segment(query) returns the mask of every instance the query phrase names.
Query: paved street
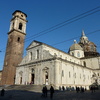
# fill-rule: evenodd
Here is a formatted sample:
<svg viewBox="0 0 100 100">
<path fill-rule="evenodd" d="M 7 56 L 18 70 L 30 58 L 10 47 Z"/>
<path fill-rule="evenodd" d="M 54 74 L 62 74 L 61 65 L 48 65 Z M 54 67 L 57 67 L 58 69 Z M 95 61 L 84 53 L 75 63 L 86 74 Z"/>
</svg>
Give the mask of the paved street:
<svg viewBox="0 0 100 100">
<path fill-rule="evenodd" d="M 76 91 L 62 91 L 58 92 L 60 91 L 55 91 L 54 95 L 52 100 L 100 100 L 100 90 L 95 91 L 97 92 L 91 93 L 91 91 L 87 91 L 84 93 L 76 93 Z M 41 97 L 41 94 L 43 93 L 29 91 L 17 90 L 6 90 L 5 95 L 6 96 L 2 97 L 0 95 L 0 100 L 50 100 L 50 94 L 48 91 L 48 97 L 47 98 Z"/>
</svg>

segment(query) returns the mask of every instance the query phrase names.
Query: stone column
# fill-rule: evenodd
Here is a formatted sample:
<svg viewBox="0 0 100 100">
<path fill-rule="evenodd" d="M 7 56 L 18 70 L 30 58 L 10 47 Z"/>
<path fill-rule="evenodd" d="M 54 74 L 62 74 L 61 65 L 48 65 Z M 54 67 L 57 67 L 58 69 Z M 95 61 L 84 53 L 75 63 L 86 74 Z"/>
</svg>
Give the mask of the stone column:
<svg viewBox="0 0 100 100">
<path fill-rule="evenodd" d="M 54 78 L 55 82 L 54 83 L 56 87 L 59 83 L 59 64 L 57 60 L 55 60 L 55 64 L 54 68 L 55 66 L 54 71 Z"/>
</svg>

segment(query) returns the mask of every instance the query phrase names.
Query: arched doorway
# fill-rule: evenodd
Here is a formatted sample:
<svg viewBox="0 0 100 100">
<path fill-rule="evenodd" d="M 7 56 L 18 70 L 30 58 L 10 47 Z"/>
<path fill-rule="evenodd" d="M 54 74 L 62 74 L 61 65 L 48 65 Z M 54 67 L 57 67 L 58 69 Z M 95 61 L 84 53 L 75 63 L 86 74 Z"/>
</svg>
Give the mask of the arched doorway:
<svg viewBox="0 0 100 100">
<path fill-rule="evenodd" d="M 20 77 L 20 84 L 22 84 L 22 77 Z"/>
<path fill-rule="evenodd" d="M 45 71 L 45 84 L 48 85 L 48 73 L 49 72 Z"/>
<path fill-rule="evenodd" d="M 35 73 L 34 75 L 35 72 L 33 68 L 31 70 L 31 84 L 35 84 L 34 83 Z"/>
<path fill-rule="evenodd" d="M 45 67 L 43 70 L 43 84 L 44 84 L 48 85 L 49 83 L 49 68 Z"/>
<path fill-rule="evenodd" d="M 21 70 L 19 73 L 19 84 L 22 84 L 22 80 L 23 72 Z"/>
</svg>

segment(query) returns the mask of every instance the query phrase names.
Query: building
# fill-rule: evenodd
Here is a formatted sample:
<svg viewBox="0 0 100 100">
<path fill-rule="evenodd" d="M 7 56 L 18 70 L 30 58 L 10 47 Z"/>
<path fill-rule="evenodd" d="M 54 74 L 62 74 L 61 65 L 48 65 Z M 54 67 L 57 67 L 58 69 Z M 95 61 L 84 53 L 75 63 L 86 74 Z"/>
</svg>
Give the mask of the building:
<svg viewBox="0 0 100 100">
<path fill-rule="evenodd" d="M 99 54 L 96 50 L 96 46 L 92 41 L 91 43 L 85 35 L 83 30 L 82 33 L 82 35 L 78 44 L 75 40 L 74 43 L 69 49 L 69 52 L 67 53 L 57 49 L 44 43 L 37 41 L 33 41 L 27 48 L 27 54 L 23 59 L 22 61 L 18 66 L 16 70 L 16 79 L 15 84 L 26 84 L 33 83 L 31 84 L 41 85 L 45 84 L 48 85 L 52 84 L 53 85 L 57 88 L 64 86 L 66 87 L 70 87 L 83 86 L 87 88 L 88 89 L 91 84 L 95 83 L 99 80 L 100 76 L 100 58 Z M 87 44 L 89 49 L 87 54 L 85 56 L 85 50 L 84 48 Z M 84 47 L 80 45 L 81 43 L 82 45 L 83 43 Z M 98 83 L 99 85 L 100 83 L 100 82 Z"/>
<path fill-rule="evenodd" d="M 26 33 L 26 24 L 27 20 L 26 19 L 27 15 L 24 13 L 18 10 L 13 13 L 13 17 L 11 20 L 10 30 L 8 33 L 8 39 L 6 52 L 3 70 L 2 75 L 2 82 L 3 86 L 5 84 L 13 85 L 11 84 L 27 84 L 44 85 L 42 84 L 51 85 L 51 84 L 54 85 L 58 90 L 58 88 L 63 86 L 67 87 L 71 87 L 82 86 L 88 89 L 90 85 L 95 84 L 93 83 L 98 84 L 100 85 L 100 56 L 96 49 L 96 45 L 93 42 L 89 41 L 88 37 L 85 34 L 83 30 L 82 33 L 82 34 L 78 43 L 75 41 L 69 49 L 68 53 L 66 52 L 64 52 L 53 47 L 44 43 L 35 40 L 26 48 L 27 52 L 26 56 L 22 59 L 23 49 L 24 44 L 24 40 Z"/>
<path fill-rule="evenodd" d="M 15 83 L 15 79 L 16 67 L 22 60 L 23 52 L 24 43 L 24 39 L 26 34 L 26 24 L 27 20 L 26 19 L 27 15 L 24 13 L 18 10 L 16 11 L 11 15 L 13 15 L 11 21 L 10 25 L 10 29 L 8 33 L 8 39 L 7 43 L 6 52 L 5 56 L 3 69 L 2 74 L 2 76 L 1 85 L 5 85 L 5 84 L 9 85 L 13 85 Z"/>
<path fill-rule="evenodd" d="M 0 83 L 1 83 L 2 71 L 0 69 Z"/>
</svg>

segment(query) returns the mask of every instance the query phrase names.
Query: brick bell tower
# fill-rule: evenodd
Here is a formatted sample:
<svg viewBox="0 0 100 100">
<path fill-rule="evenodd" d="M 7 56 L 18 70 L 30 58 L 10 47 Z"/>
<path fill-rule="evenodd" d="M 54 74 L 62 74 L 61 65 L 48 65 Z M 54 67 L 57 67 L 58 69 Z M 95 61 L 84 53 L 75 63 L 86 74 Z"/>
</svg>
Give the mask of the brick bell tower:
<svg viewBox="0 0 100 100">
<path fill-rule="evenodd" d="M 8 39 L 7 44 L 5 57 L 4 61 L 4 65 L 2 75 L 1 85 L 13 85 L 15 82 L 16 68 L 18 64 L 22 61 L 23 51 L 24 45 L 24 41 L 26 33 L 26 25 L 27 21 L 26 19 L 27 15 L 21 11 L 17 10 L 12 14 L 12 17 L 10 25 L 10 29 L 8 33 Z"/>
</svg>

